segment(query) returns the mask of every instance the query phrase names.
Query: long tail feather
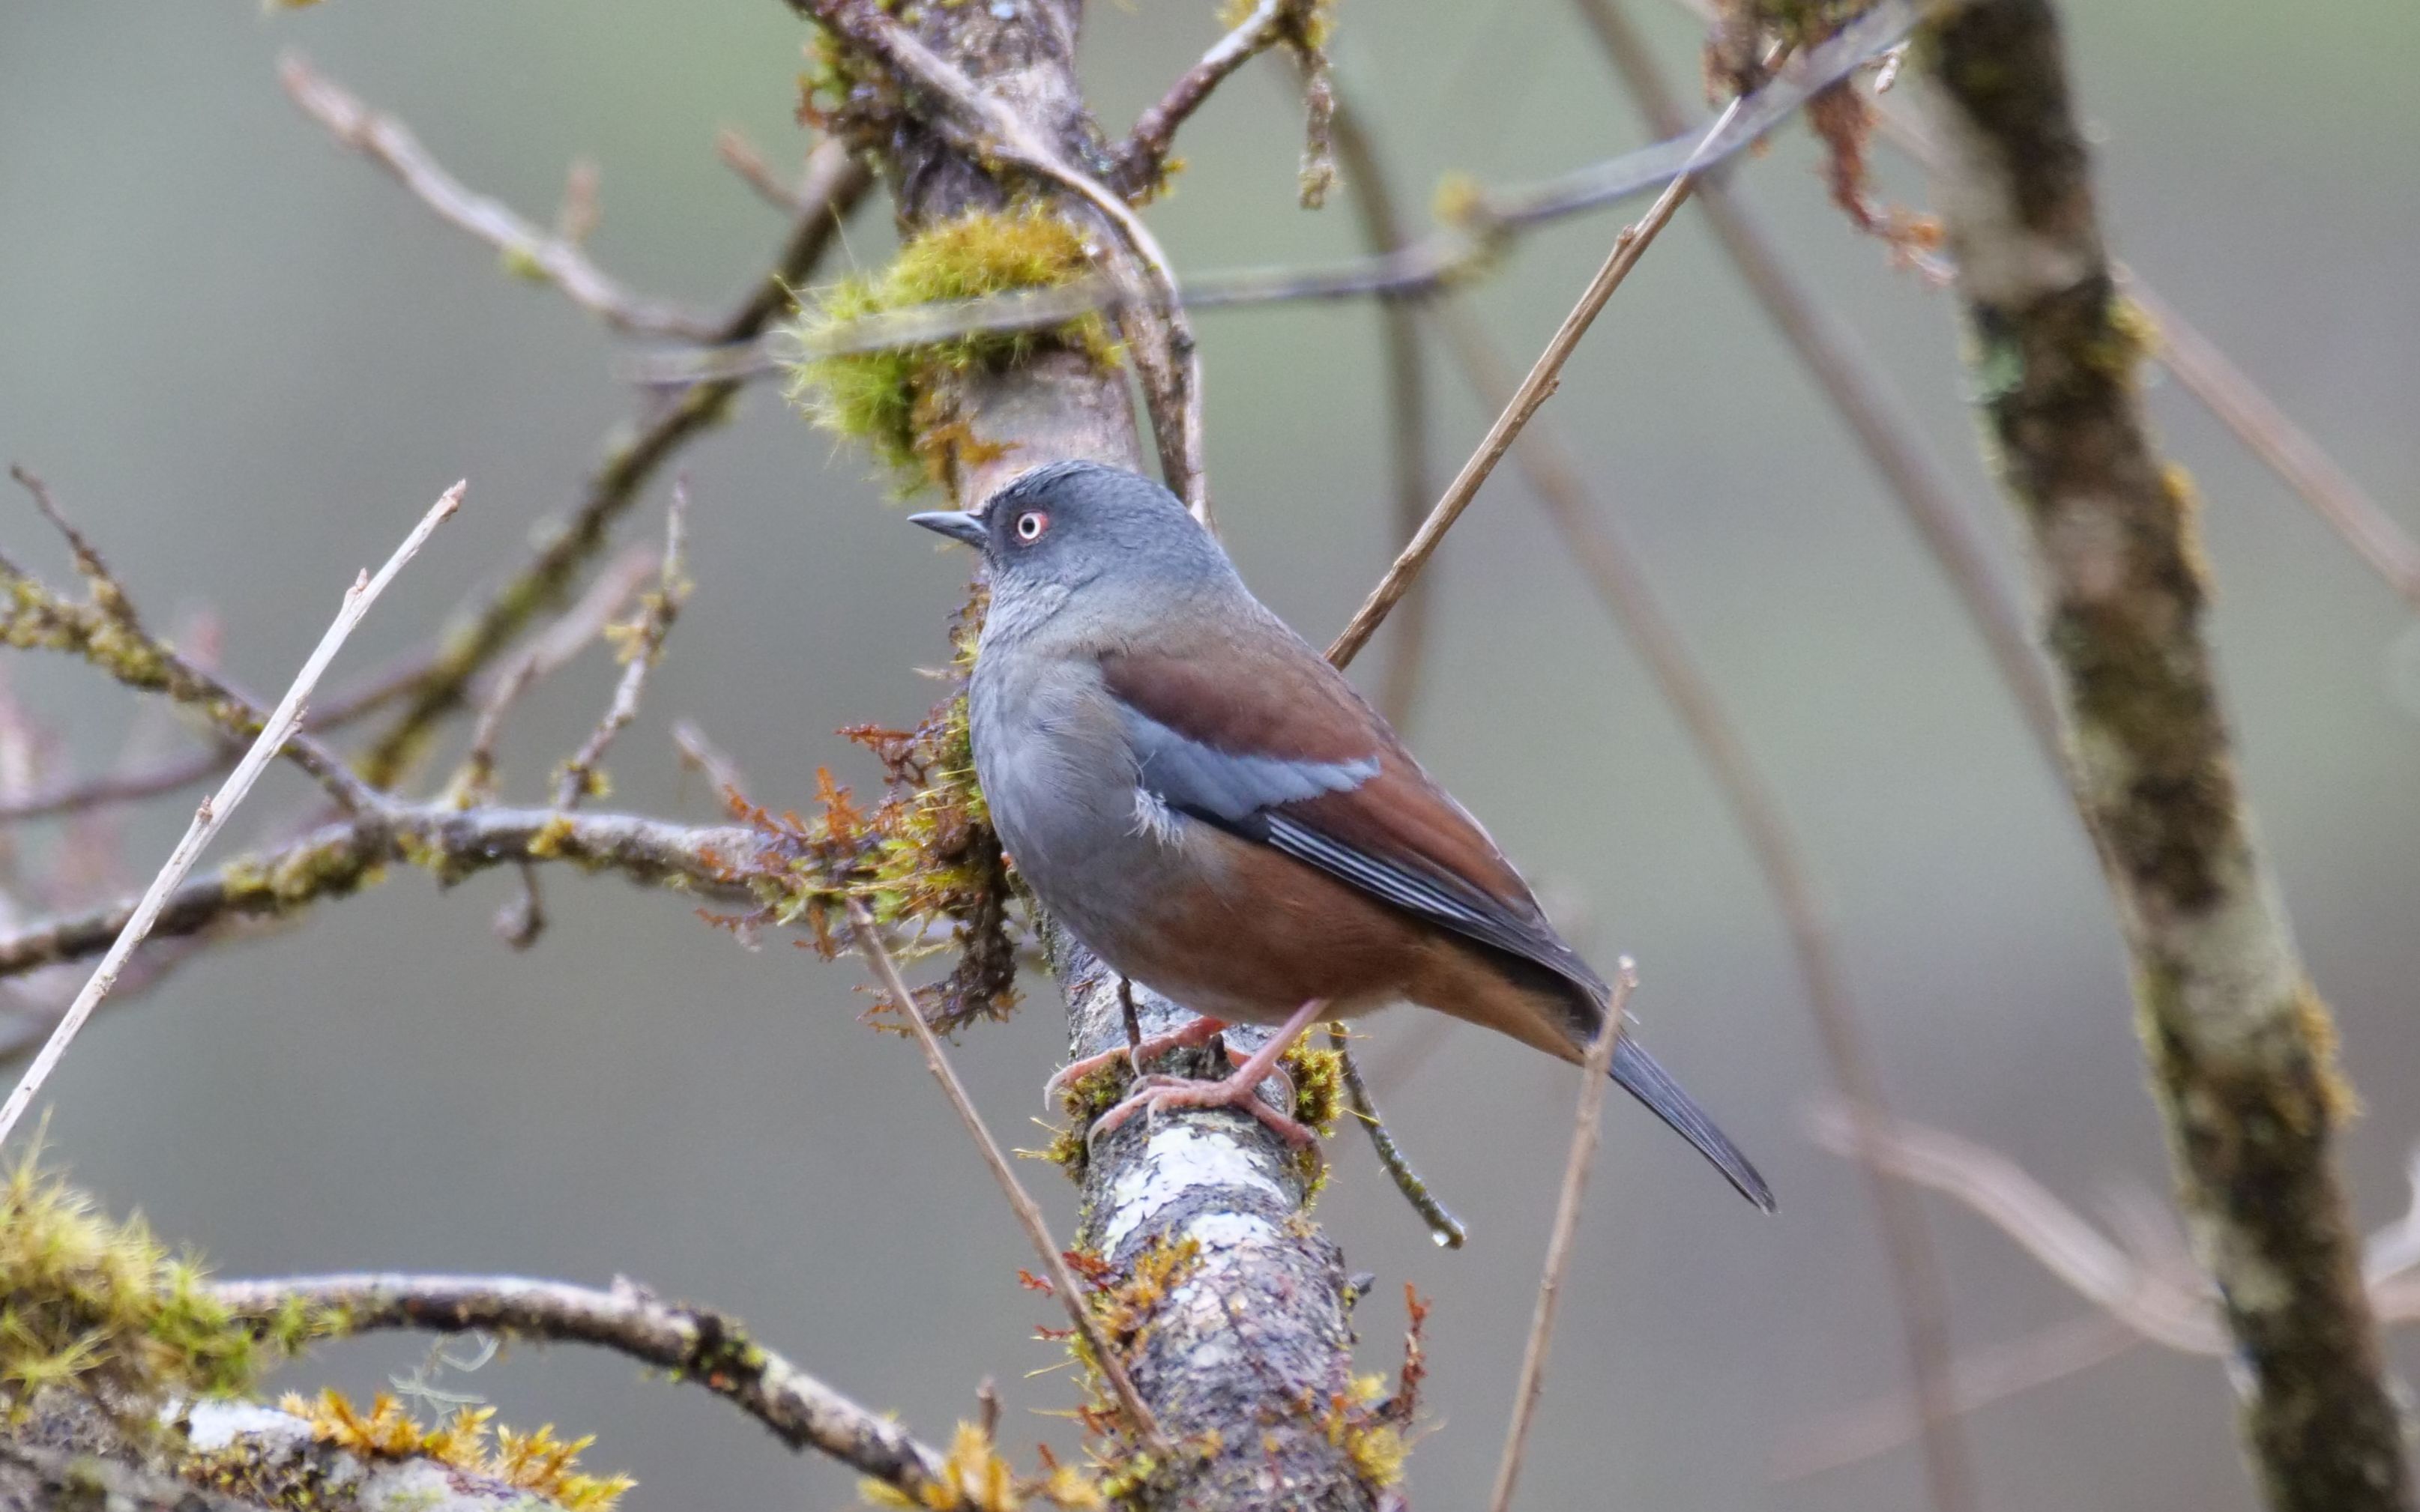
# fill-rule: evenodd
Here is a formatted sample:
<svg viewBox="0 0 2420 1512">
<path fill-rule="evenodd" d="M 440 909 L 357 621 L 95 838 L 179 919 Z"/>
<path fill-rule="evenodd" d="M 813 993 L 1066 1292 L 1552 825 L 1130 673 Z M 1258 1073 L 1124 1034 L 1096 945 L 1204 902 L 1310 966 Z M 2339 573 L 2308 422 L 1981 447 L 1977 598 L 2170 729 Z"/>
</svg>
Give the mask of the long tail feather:
<svg viewBox="0 0 2420 1512">
<path fill-rule="evenodd" d="M 1647 1107 L 1714 1165 L 1745 1198 L 1764 1211 L 1776 1211 L 1775 1197 L 1763 1178 L 1698 1103 L 1625 1031 L 1615 1045 L 1609 1072 L 1614 1081 Z"/>
</svg>

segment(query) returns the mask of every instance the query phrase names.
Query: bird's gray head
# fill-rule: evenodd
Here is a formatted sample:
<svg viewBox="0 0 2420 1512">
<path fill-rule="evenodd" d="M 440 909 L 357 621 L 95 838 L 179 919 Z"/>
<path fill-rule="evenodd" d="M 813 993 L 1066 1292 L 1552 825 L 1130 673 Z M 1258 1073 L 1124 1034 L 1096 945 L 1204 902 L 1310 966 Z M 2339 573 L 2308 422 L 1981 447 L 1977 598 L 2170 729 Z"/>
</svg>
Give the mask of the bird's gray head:
<svg viewBox="0 0 2420 1512">
<path fill-rule="evenodd" d="M 1233 580 L 1233 569 L 1218 544 L 1171 492 L 1139 473 L 1087 461 L 1061 461 L 1031 470 L 997 491 L 975 511 L 925 513 L 908 517 L 911 522 L 978 548 L 985 554 L 996 606 L 1021 600 L 1025 608 L 1053 611 L 1085 590 L 1087 596 L 1130 585 L 1162 594 Z"/>
</svg>

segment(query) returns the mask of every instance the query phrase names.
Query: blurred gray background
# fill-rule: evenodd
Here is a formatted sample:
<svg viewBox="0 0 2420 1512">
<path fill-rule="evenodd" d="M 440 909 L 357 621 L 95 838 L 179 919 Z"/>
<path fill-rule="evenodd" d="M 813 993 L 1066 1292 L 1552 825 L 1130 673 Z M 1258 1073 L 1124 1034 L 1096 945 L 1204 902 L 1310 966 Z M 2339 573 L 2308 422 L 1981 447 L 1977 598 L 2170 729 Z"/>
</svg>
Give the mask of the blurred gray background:
<svg viewBox="0 0 2420 1512">
<path fill-rule="evenodd" d="M 0 455 L 43 472 L 159 616 L 216 605 L 237 676 L 281 687 L 352 577 L 458 475 L 470 504 L 375 612 L 343 665 L 368 670 L 520 556 L 530 523 L 564 508 L 628 400 L 613 341 L 556 294 L 523 284 L 296 114 L 272 74 L 289 46 L 412 126 L 459 177 L 547 221 L 576 156 L 603 170 L 598 260 L 640 289 L 715 307 L 768 260 L 783 227 L 713 158 L 726 123 L 792 163 L 799 28 L 774 0 L 350 0 L 269 17 L 252 1 L 14 0 L 0 8 Z M 1059 1350 L 1028 1336 L 1053 1310 L 1013 1279 L 1030 1254 L 910 1046 L 860 1026 L 861 974 L 774 943 L 752 955 L 669 897 L 555 874 L 552 931 L 526 956 L 490 936 L 503 874 L 445 893 L 406 873 L 279 936 L 209 955 L 97 1024 L 52 1087 L 54 1152 L 81 1181 L 241 1275 L 369 1266 L 633 1277 L 726 1306 L 838 1387 L 940 1438 L 987 1375 L 1003 1383 L 1011 1441 L 1070 1443 Z M 1811 844 L 1900 1108 L 2002 1149 L 2071 1200 L 2165 1182 L 2108 909 L 2081 836 L 1929 559 L 1687 213 L 1607 310 L 1554 403 Z M 1801 1134 L 1823 1079 L 1776 916 L 1686 744 L 1507 468 L 1438 559 L 1435 655 L 1413 744 L 1543 885 L 1574 903 L 1585 949 L 1638 957 L 1648 1041 L 1763 1162 L 1784 1208 L 1761 1220 L 1636 1108 L 1616 1106 L 1567 1304 L 1524 1504 L 1865 1509 L 1922 1504 L 1911 1454 L 1776 1486 L 1767 1457 L 1792 1427 L 1900 1381 L 1899 1337 L 1856 1174 Z M 2409 524 L 2420 528 L 2419 343 L 2418 11 L 2386 0 L 2310 8 L 2167 3 L 2069 8 L 2115 241 Z M 2419 645 L 2395 597 L 2171 382 L 2151 394 L 2166 440 L 2205 489 L 2222 650 L 2253 795 L 2367 1111 L 2345 1149 L 2366 1224 L 2403 1210 L 2402 1158 L 2419 1134 Z M 697 598 L 613 764 L 618 806 L 707 817 L 663 732 L 690 716 L 736 754 L 762 799 L 804 805 L 817 763 L 873 784 L 834 727 L 921 713 L 963 568 L 902 524 L 864 466 L 763 392 L 689 456 Z M 1393 1368 L 1405 1280 L 1434 1298 L 1434 1431 L 1411 1460 L 1416 1505 L 1472 1505 L 1492 1470 L 1566 1136 L 1572 1073 L 1510 1044 L 1462 1031 L 1391 1098 L 1398 1132 L 1476 1233 L 1466 1252 L 1439 1253 L 1349 1134 L 1318 1217 L 1379 1289 L 1360 1314 L 1364 1368 Z M 1204 315 L 1213 486 L 1245 575 L 1315 641 L 1337 628 L 1385 562 L 1388 534 L 1373 313 L 1362 306 Z M 1634 113 L 1556 0 L 1345 6 L 1341 49 L 1416 208 L 1446 172 L 1528 178 L 1636 144 Z M 2249 1507 L 2220 1366 L 2147 1350 L 1971 1419 L 1987 1507 Z M 599 1434 L 594 1463 L 640 1476 L 637 1506 L 842 1507 L 852 1487 L 714 1401 L 591 1352 L 520 1350 L 470 1381 L 513 1421 Z M 1317 259 L 1357 251 L 1349 216 L 1294 208 L 1299 114 L 1274 61 L 1230 84 L 1181 142 L 1191 167 L 1152 219 L 1185 270 Z M 1743 178 L 1905 388 L 1996 542 L 2009 534 L 1975 462 L 1948 301 L 1893 270 L 1826 205 L 1797 131 Z M 2071 1318 L 2081 1306 L 1980 1220 L 1932 1204 L 1965 1350 Z M 1085 62 L 1102 117 L 1117 130 L 1215 35 L 1208 5 L 1097 5 Z M 1527 361 L 1598 260 L 1618 223 L 1601 216 L 1529 239 L 1478 297 L 1502 343 Z M 1039 980 L 1016 1021 L 967 1034 L 958 1059 L 998 1128 L 1025 1144 L 1061 1041 L 1053 994 Z M 527 799 L 603 706 L 611 663 L 596 651 L 523 707 L 505 748 L 509 793 Z M 17 656 L 7 675 L 90 766 L 118 749 L 133 701 L 78 664 Z M 355 1343 L 287 1373 L 366 1390 L 420 1360 L 416 1339 Z M 1450 471 L 1484 422 L 1443 367 L 1433 455 Z M 0 548 L 65 576 L 57 545 L 17 499 L 0 502 Z M 130 818 L 127 863 L 139 882 L 188 811 L 165 800 Z M 281 770 L 231 840 L 260 834 L 307 790 Z M 1675 70 L 1695 69 L 1689 25 L 1642 5 Z M 861 263 L 887 255 L 887 212 L 851 228 Z M 1071 1191 L 1038 1165 L 1029 1176 L 1065 1227 Z M 660 486 L 626 533 L 657 535 Z M 1410 1026 L 1382 1018 L 1375 1059 Z"/>
</svg>

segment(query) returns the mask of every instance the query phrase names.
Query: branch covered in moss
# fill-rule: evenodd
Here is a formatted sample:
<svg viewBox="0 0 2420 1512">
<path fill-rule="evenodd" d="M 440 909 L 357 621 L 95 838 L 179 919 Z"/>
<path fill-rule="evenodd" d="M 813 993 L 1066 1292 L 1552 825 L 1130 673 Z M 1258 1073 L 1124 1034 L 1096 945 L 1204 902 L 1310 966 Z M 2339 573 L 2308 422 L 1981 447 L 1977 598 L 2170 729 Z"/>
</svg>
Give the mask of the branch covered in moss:
<svg viewBox="0 0 2420 1512">
<path fill-rule="evenodd" d="M 337 1335 L 402 1329 L 452 1333 L 481 1331 L 527 1339 L 583 1343 L 610 1349 L 697 1383 L 735 1403 L 793 1448 L 814 1448 L 932 1506 L 959 1505 L 948 1477 L 945 1457 L 751 1339 L 737 1320 L 712 1309 L 667 1302 L 626 1279 L 606 1289 L 515 1277 L 471 1277 L 366 1273 L 216 1283 L 209 1295 L 234 1316 L 270 1322 L 301 1310 L 318 1332 Z"/>
<path fill-rule="evenodd" d="M 2135 969 L 2137 1013 L 2197 1256 L 2216 1280 L 2241 1368 L 2243 1437 L 2268 1503 L 2281 1512 L 2399 1512 L 2412 1505 L 2398 1415 L 2388 1389 L 2333 1143 L 2352 1099 L 2334 1065 L 2333 1026 L 2297 956 L 2277 881 L 2257 851 L 2203 622 L 2210 594 L 2189 481 L 2153 447 L 2136 385 L 2145 325 L 2118 292 L 2098 224 L 2085 137 L 2071 102 L 2057 23 L 2047 0 L 1975 0 L 1928 25 L 1918 39 L 1941 154 L 1933 190 L 1955 258 L 1989 453 L 2033 549 L 2044 637 L 2060 687 L 2073 796 L 2098 848 Z"/>
<path fill-rule="evenodd" d="M 229 861 L 207 876 L 189 881 L 171 894 L 152 933 L 155 938 L 190 935 L 236 919 L 290 918 L 315 903 L 351 895 L 380 879 L 388 864 L 422 865 L 448 885 L 497 865 L 518 862 L 564 862 L 584 871 L 617 872 L 636 882 L 714 899 L 778 907 L 790 918 L 813 901 L 838 896 L 820 878 L 824 862 L 808 855 L 803 837 L 749 825 L 693 826 L 627 814 L 578 814 L 545 809 L 480 808 L 468 810 L 436 805 L 403 806 L 319 828 L 287 844 Z M 45 920 L 0 935 L 0 978 L 97 954 L 107 949 L 134 908 L 131 899 Z"/>
</svg>

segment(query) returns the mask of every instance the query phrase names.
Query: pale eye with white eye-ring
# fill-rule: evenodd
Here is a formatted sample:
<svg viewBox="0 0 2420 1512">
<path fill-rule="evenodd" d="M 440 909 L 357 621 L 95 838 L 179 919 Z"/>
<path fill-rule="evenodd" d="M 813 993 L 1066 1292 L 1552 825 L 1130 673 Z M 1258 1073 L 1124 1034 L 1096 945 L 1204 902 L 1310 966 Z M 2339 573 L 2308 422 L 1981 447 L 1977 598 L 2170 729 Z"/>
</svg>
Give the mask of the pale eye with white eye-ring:
<svg viewBox="0 0 2420 1512">
<path fill-rule="evenodd" d="M 1048 528 L 1048 515 L 1042 511 L 1027 511 L 1018 516 L 1013 525 L 1013 532 L 1019 542 L 1029 544 L 1040 538 Z"/>
</svg>

